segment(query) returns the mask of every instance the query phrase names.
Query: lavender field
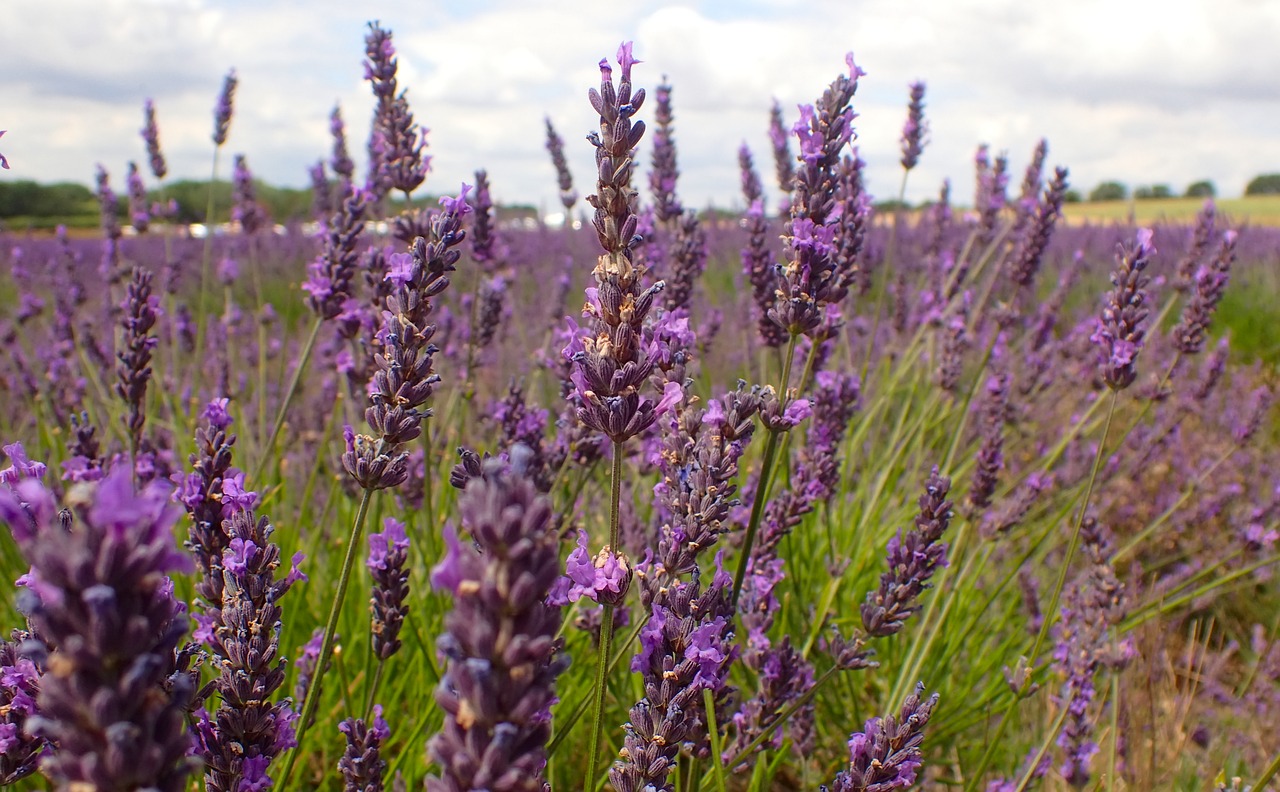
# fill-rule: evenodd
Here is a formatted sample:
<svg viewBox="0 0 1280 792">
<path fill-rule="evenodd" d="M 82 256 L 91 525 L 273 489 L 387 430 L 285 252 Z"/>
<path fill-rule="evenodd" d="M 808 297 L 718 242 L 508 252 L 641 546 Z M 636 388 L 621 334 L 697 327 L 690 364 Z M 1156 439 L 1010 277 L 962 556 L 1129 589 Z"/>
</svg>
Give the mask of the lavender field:
<svg viewBox="0 0 1280 792">
<path fill-rule="evenodd" d="M 856 115 L 862 71 L 851 54 L 797 111 L 758 98 L 773 151 L 739 150 L 742 212 L 698 212 L 680 200 L 679 89 L 627 42 L 599 62 L 600 83 L 580 88 L 600 124 L 586 136 L 545 121 L 547 180 L 558 180 L 565 224 L 504 222 L 482 161 L 467 185 L 436 184 L 427 133 L 400 80 L 392 32 L 374 23 L 366 31 L 365 77 L 376 101 L 371 127 L 333 112 L 331 151 L 317 151 L 308 223 L 270 217 L 255 194 L 251 152 L 234 155 L 236 74 L 212 100 L 212 172 L 233 178 L 231 205 L 209 199 L 209 219 L 229 232 L 192 234 L 165 202 L 164 108 L 140 103 L 139 168 L 98 176 L 100 234 L 0 235 L 0 440 L 0 567 L 14 586 L 0 613 L 0 787 L 66 790 L 598 790 L 1136 790 L 1280 790 L 1280 428 L 1275 409 L 1280 229 L 1235 224 L 1207 201 L 1194 225 L 1060 224 L 1070 176 L 1046 144 L 1011 157 L 976 143 L 972 183 L 941 185 L 937 199 L 910 211 L 900 201 L 930 142 L 925 83 L 903 86 L 904 119 Z M 901 125 L 900 195 L 869 194 L 856 130 Z M 595 172 L 570 173 L 566 148 L 592 148 Z M 351 159 L 368 134 L 369 168 Z"/>
</svg>

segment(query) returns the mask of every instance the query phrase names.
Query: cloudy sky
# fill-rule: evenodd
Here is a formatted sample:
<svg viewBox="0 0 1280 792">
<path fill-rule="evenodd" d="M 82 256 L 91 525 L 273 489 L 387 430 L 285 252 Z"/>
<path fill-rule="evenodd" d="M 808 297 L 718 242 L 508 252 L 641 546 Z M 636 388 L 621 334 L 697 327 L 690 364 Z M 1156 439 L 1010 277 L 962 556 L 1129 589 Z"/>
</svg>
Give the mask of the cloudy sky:
<svg viewBox="0 0 1280 792">
<path fill-rule="evenodd" d="M 899 185 L 898 143 L 909 82 L 925 80 L 931 141 L 908 186 L 908 197 L 919 201 L 951 177 L 958 201 L 971 196 L 971 159 L 979 142 L 1008 153 L 1019 170 L 1039 137 L 1050 140 L 1050 163 L 1070 166 L 1073 184 L 1084 191 L 1106 178 L 1137 184 L 1168 183 L 1179 191 L 1194 179 L 1213 179 L 1224 197 L 1238 195 L 1251 176 L 1280 168 L 1280 0 L 1132 0 L 727 0 L 597 3 L 544 0 L 393 0 L 355 3 L 333 0 L 6 0 L 0 47 L 9 65 L 0 81 L 0 148 L 12 165 L 0 178 L 91 182 L 96 162 L 104 164 L 120 183 L 128 160 L 146 161 L 139 132 L 144 99 L 153 97 L 172 174 L 207 179 L 211 158 L 211 111 L 224 74 L 233 66 L 241 78 L 228 149 L 245 154 L 256 175 L 275 184 L 304 186 L 307 166 L 329 152 L 327 117 L 335 103 L 341 104 L 359 163 L 373 103 L 361 68 L 365 22 L 375 17 L 394 32 L 402 80 L 418 119 L 428 127 L 433 166 L 426 191 L 445 192 L 487 167 L 497 200 L 557 208 L 554 174 L 544 147 L 543 117 L 549 115 L 565 139 L 579 193 L 590 191 L 592 152 L 584 136 L 596 123 L 585 92 L 599 80 L 596 62 L 624 40 L 635 40 L 636 84 L 652 89 L 665 73 L 672 84 L 682 195 L 686 206 L 739 205 L 736 147 L 746 140 L 771 185 L 772 164 L 765 132 L 770 101 L 776 97 L 794 118 L 796 103 L 811 102 L 842 69 L 849 50 L 867 73 L 855 98 L 859 144 L 876 195 L 893 197 Z"/>
</svg>

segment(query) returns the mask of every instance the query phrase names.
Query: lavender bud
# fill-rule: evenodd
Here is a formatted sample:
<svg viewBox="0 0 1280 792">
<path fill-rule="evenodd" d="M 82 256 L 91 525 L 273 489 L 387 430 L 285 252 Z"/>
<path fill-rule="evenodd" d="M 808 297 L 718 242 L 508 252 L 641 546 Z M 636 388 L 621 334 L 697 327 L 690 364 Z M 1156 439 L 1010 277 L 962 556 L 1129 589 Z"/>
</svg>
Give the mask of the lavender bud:
<svg viewBox="0 0 1280 792">
<path fill-rule="evenodd" d="M 148 229 L 151 220 L 148 207 L 146 190 L 136 163 L 130 162 L 128 166 L 127 181 L 130 221 L 134 229 L 140 234 L 145 233 Z"/>
<path fill-rule="evenodd" d="M 900 161 L 905 171 L 909 171 L 917 165 L 927 139 L 928 127 L 924 119 L 924 104 L 925 82 L 917 81 L 910 84 L 910 95 L 907 119 L 903 127 L 901 144 L 902 156 Z"/>
<path fill-rule="evenodd" d="M 572 208 L 577 199 L 577 194 L 573 191 L 571 174 L 564 154 L 563 141 L 554 128 L 549 117 L 545 119 L 547 139 L 546 147 L 550 155 L 557 174 L 558 185 L 560 192 L 560 200 L 566 211 L 566 222 L 568 222 L 567 214 Z"/>
<path fill-rule="evenodd" d="M 794 160 L 789 148 L 789 135 L 784 121 L 780 104 L 775 99 L 770 112 L 770 120 L 768 133 L 773 149 L 776 176 L 778 185 L 784 196 L 789 196 L 794 188 L 795 171 L 794 166 Z"/>
<path fill-rule="evenodd" d="M 142 431 L 145 421 L 145 400 L 148 382 L 151 378 L 151 357 L 158 340 L 152 332 L 158 313 L 158 299 L 151 291 L 152 273 L 135 266 L 123 306 L 124 349 L 118 354 L 116 393 L 125 403 L 129 410 L 124 422 L 129 433 L 131 457 L 136 461 L 142 442 Z"/>
<path fill-rule="evenodd" d="M 1108 294 L 1095 332 L 1090 339 L 1099 348 L 1103 380 L 1114 392 L 1128 387 L 1136 377 L 1136 358 L 1143 345 L 1146 331 L 1143 325 L 1148 315 L 1146 287 L 1150 279 L 1144 272 L 1150 257 L 1157 252 L 1151 243 L 1152 233 L 1149 229 L 1138 229 L 1135 247 L 1118 246 L 1117 256 L 1118 268 L 1111 274 L 1112 291 Z"/>
<path fill-rule="evenodd" d="M 215 146 L 220 147 L 226 143 L 230 123 L 232 119 L 234 95 L 238 84 L 238 80 L 234 68 L 226 76 L 214 112 L 214 132 L 212 138 Z"/>
<path fill-rule="evenodd" d="M 923 762 L 920 747 L 923 741 L 923 732 L 938 701 L 937 693 L 922 702 L 923 684 L 918 684 L 915 691 L 906 699 L 898 716 L 874 717 L 867 721 L 862 732 L 853 734 L 849 741 L 850 763 L 848 769 L 837 774 L 829 792 L 873 792 L 913 786 L 917 780 L 917 774 Z"/>
<path fill-rule="evenodd" d="M 926 483 L 926 490 L 919 500 L 920 511 L 915 520 L 915 528 L 905 534 L 900 533 L 889 540 L 887 558 L 888 571 L 882 574 L 878 590 L 869 594 L 861 609 L 863 626 L 868 636 L 883 637 L 899 632 L 907 618 L 919 608 L 918 599 L 925 589 L 930 587 L 930 579 L 938 567 L 946 565 L 946 546 L 939 541 L 949 526 L 952 515 L 951 503 L 947 499 L 951 480 L 939 475 L 935 467 Z"/>
<path fill-rule="evenodd" d="M 383 710 L 382 705 L 374 705 L 373 710 L 373 727 L 368 726 L 364 719 L 348 718 L 340 723 L 339 730 L 345 735 L 347 745 L 343 756 L 338 763 L 338 768 L 343 778 L 345 792 L 382 792 L 387 765 L 380 755 L 382 744 L 390 737 L 390 729 L 382 716 Z"/>
<path fill-rule="evenodd" d="M 1178 323 L 1172 332 L 1175 348 L 1184 355 L 1197 354 L 1202 350 L 1209 325 L 1226 288 L 1231 268 L 1235 258 L 1236 232 L 1228 231 L 1223 234 L 1219 250 L 1208 265 L 1200 267 L 1195 274 L 1193 283 L 1194 289 Z"/>
<path fill-rule="evenodd" d="M 154 104 L 151 99 L 147 99 L 144 104 L 144 126 L 140 133 L 146 145 L 150 164 L 151 170 L 156 179 L 163 180 L 167 173 L 167 165 L 161 150 L 159 140 L 159 133 Z"/>
<path fill-rule="evenodd" d="M 676 155 L 672 129 L 673 116 L 670 103 L 671 89 L 664 74 L 663 81 L 655 91 L 656 108 L 654 117 L 655 125 L 652 164 L 649 180 L 656 216 L 660 221 L 669 222 L 681 217 L 684 212 L 675 191 L 679 173 L 676 163 Z"/>
<path fill-rule="evenodd" d="M 408 610 L 409 579 L 408 556 L 409 543 L 404 524 L 389 517 L 384 520 L 384 532 L 370 534 L 367 564 L 373 583 L 371 602 L 372 622 L 371 631 L 374 654 L 384 662 L 397 652 L 401 645 L 398 634 Z"/>
</svg>

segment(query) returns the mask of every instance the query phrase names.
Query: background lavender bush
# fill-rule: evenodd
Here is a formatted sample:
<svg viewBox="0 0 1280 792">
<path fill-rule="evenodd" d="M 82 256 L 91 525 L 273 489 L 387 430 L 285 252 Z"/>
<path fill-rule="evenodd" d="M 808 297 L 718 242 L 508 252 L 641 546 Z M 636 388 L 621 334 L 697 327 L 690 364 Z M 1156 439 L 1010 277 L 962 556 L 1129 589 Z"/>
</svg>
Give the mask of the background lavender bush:
<svg viewBox="0 0 1280 792">
<path fill-rule="evenodd" d="M 795 115 L 759 97 L 774 155 L 726 148 L 743 169 L 741 215 L 687 212 L 679 199 L 679 76 L 637 61 L 628 43 L 599 64 L 593 227 L 512 228 L 498 221 L 484 163 L 476 163 L 478 189 L 431 184 L 422 109 L 398 83 L 393 32 L 370 24 L 364 73 L 379 101 L 368 139 L 371 172 L 357 174 L 340 110 L 332 115 L 333 145 L 312 170 L 314 223 L 273 233 L 239 154 L 230 205 L 215 206 L 235 233 L 196 239 L 138 196 L 143 173 L 128 168 L 132 236 L 124 236 L 107 169 L 101 170 L 102 238 L 5 236 L 0 252 L 2 438 L 0 566 L 19 587 L 0 611 L 13 638 L 0 647 L 0 783 L 180 788 L 189 774 L 211 789 L 322 788 L 542 789 L 738 789 L 1039 788 L 1196 789 L 1237 775 L 1260 790 L 1280 764 L 1280 593 L 1274 576 L 1280 527 L 1274 344 L 1265 303 L 1279 296 L 1280 231 L 1233 225 L 1207 204 L 1195 226 L 1064 225 L 1059 213 L 1070 176 L 1042 143 L 1025 163 L 978 148 L 972 206 L 951 205 L 967 189 L 947 184 L 927 207 L 875 211 L 857 152 L 857 127 L 899 120 L 855 117 L 860 70 L 850 57 Z M 901 178 L 930 153 L 924 82 L 906 89 Z M 561 138 L 547 118 L 548 171 L 569 210 L 577 198 Z M 154 105 L 140 97 L 146 125 L 139 144 L 164 195 L 166 170 Z M 234 134 L 234 71 L 214 107 L 214 169 Z M 764 205 L 761 162 L 787 195 L 782 207 Z M 153 777 L 119 780 L 126 747 Z M 425 189 L 447 194 L 436 209 L 402 200 Z"/>
</svg>

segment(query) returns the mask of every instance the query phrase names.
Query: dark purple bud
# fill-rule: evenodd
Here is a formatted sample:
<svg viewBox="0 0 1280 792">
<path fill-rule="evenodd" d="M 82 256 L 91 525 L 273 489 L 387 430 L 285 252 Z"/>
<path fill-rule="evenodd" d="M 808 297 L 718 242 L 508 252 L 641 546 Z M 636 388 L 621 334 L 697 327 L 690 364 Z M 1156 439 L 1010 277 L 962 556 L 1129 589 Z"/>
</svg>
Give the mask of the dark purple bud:
<svg viewBox="0 0 1280 792">
<path fill-rule="evenodd" d="M 215 146 L 220 147 L 226 143 L 233 112 L 234 95 L 238 84 L 238 80 L 234 68 L 226 75 L 214 112 L 214 130 L 212 138 Z"/>
</svg>

